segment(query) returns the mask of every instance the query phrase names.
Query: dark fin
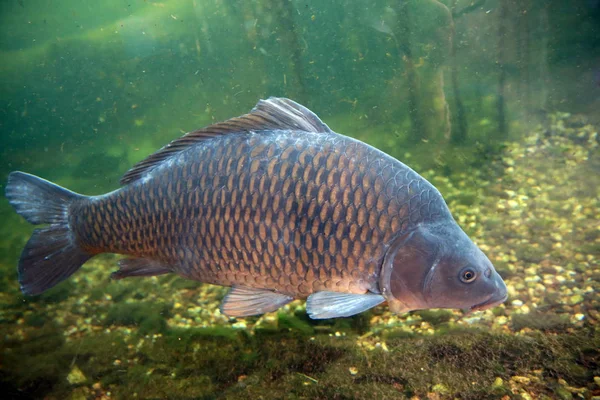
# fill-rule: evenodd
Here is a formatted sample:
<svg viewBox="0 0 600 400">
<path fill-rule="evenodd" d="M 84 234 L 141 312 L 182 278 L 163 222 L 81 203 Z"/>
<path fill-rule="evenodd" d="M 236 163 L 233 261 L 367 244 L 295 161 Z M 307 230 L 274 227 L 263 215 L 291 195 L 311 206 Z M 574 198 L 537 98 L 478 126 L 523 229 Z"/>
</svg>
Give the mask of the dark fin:
<svg viewBox="0 0 600 400">
<path fill-rule="evenodd" d="M 384 296 L 370 293 L 364 294 L 356 294 L 336 292 L 323 291 L 312 294 L 308 297 L 306 305 L 306 310 L 311 319 L 323 319 L 352 316 L 372 308 L 385 301 Z"/>
<path fill-rule="evenodd" d="M 17 171 L 9 174 L 7 185 L 5 191 L 6 198 L 15 209 L 17 213 L 23 217 L 30 223 L 35 225 L 48 223 L 49 224 L 58 224 L 67 223 L 68 206 L 75 200 L 86 197 L 63 188 L 53 183 L 33 175 Z"/>
<path fill-rule="evenodd" d="M 36 176 L 20 172 L 13 172 L 9 176 L 6 188 L 6 197 L 15 210 L 29 222 L 35 224 L 47 223 L 52 225 L 42 229 L 36 229 L 27 243 L 21 255 L 18 267 L 19 280 L 22 292 L 29 295 L 39 294 L 66 279 L 81 267 L 91 256 L 79 248 L 69 227 L 69 208 L 72 203 L 84 197 Z"/>
<path fill-rule="evenodd" d="M 118 262 L 119 270 L 112 273 L 111 276 L 112 279 L 120 279 L 130 277 L 157 276 L 172 272 L 172 270 L 158 261 L 141 258 L 130 258 L 128 259 L 123 259 Z"/>
<path fill-rule="evenodd" d="M 328 126 L 320 120 L 318 116 L 303 106 L 289 99 L 272 97 L 267 100 L 260 100 L 250 113 L 191 132 L 178 139 L 174 140 L 159 150 L 133 166 L 121 179 L 120 184 L 125 185 L 138 179 L 168 158 L 203 140 L 232 133 L 238 133 L 257 132 L 269 130 L 294 130 L 318 133 L 327 133 L 331 132 Z"/>
<path fill-rule="evenodd" d="M 293 300 L 295 298 L 283 294 L 274 292 L 270 290 L 241 287 L 235 286 L 230 290 L 221 303 L 220 310 L 222 314 L 232 317 L 243 317 L 262 314 L 276 310 Z"/>
</svg>

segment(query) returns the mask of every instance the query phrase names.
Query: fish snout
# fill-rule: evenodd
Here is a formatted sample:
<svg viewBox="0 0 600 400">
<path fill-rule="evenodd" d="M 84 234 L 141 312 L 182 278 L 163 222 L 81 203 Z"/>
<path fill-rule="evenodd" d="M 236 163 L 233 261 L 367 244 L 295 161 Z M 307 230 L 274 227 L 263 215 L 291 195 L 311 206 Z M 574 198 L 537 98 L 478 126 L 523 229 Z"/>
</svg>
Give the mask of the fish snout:
<svg viewBox="0 0 600 400">
<path fill-rule="evenodd" d="M 492 278 L 494 282 L 495 288 L 496 286 L 497 296 L 498 298 L 502 298 L 502 302 L 506 300 L 508 296 L 507 286 L 501 276 L 494 270 L 492 274 Z"/>
<path fill-rule="evenodd" d="M 487 273 L 485 279 L 489 279 L 491 288 L 491 293 L 489 297 L 483 302 L 475 305 L 471 307 L 471 311 L 482 310 L 494 307 L 501 304 L 508 299 L 508 292 L 507 287 L 504 281 L 500 275 L 493 269 L 490 275 L 489 273 L 489 278 Z"/>
</svg>

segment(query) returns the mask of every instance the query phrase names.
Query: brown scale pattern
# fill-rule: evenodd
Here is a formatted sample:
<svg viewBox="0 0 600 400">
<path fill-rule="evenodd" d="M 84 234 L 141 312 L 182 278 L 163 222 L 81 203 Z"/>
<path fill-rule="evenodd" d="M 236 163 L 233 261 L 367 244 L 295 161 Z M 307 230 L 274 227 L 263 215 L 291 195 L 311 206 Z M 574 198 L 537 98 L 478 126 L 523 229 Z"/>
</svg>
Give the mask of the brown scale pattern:
<svg viewBox="0 0 600 400">
<path fill-rule="evenodd" d="M 449 215 L 443 200 L 435 188 L 402 163 L 365 144 L 337 134 L 317 134 L 289 131 L 273 131 L 257 134 L 232 134 L 202 141 L 168 160 L 141 179 L 109 194 L 79 205 L 72 221 L 80 244 L 91 253 L 112 252 L 159 260 L 180 275 L 203 282 L 273 289 L 297 297 L 304 297 L 316 291 L 327 290 L 361 293 L 367 290 L 378 291 L 378 277 L 385 251 L 394 237 L 423 221 Z"/>
</svg>

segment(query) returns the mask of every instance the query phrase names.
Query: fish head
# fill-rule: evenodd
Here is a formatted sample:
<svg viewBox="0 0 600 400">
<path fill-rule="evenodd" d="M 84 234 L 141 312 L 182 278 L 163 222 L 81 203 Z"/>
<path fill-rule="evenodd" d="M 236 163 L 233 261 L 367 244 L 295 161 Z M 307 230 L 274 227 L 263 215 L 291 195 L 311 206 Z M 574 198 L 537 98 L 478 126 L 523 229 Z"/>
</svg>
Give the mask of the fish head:
<svg viewBox="0 0 600 400">
<path fill-rule="evenodd" d="M 473 311 L 487 309 L 502 303 L 507 299 L 507 289 L 503 280 L 485 255 L 453 221 L 447 226 L 420 226 L 412 232 L 396 240 L 386 254 L 380 282 L 380 286 L 393 312 L 404 312 L 412 310 L 435 308 L 459 308 Z"/>
</svg>

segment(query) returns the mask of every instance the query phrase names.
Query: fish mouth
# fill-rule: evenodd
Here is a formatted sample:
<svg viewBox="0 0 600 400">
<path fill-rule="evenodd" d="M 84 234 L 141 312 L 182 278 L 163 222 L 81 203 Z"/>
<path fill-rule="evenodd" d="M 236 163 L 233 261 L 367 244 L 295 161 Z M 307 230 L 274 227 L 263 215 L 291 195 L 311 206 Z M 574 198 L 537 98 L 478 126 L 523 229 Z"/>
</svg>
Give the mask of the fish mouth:
<svg viewBox="0 0 600 400">
<path fill-rule="evenodd" d="M 480 311 L 488 309 L 496 306 L 506 301 L 509 293 L 505 292 L 499 295 L 493 295 L 489 298 L 483 302 L 475 305 L 470 308 L 470 312 L 476 311 Z"/>
</svg>

